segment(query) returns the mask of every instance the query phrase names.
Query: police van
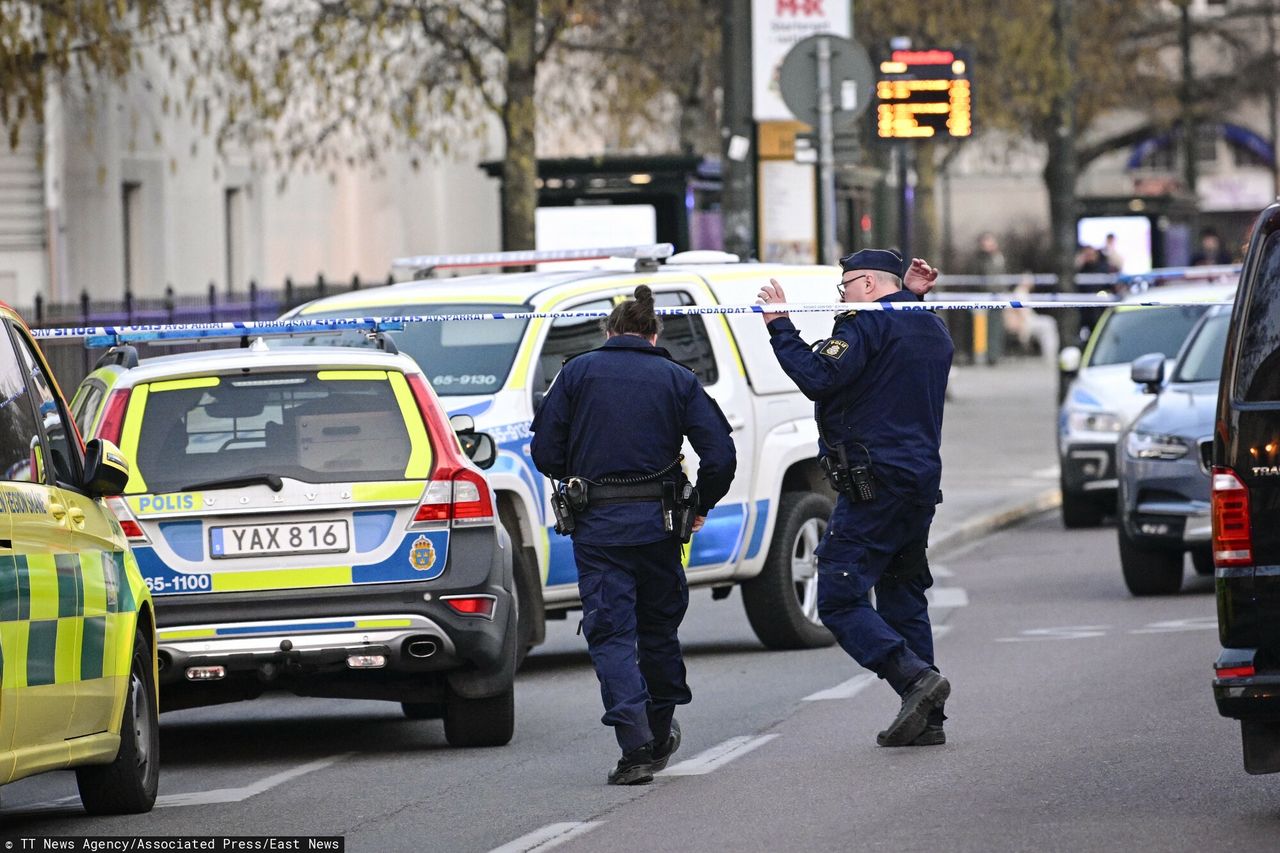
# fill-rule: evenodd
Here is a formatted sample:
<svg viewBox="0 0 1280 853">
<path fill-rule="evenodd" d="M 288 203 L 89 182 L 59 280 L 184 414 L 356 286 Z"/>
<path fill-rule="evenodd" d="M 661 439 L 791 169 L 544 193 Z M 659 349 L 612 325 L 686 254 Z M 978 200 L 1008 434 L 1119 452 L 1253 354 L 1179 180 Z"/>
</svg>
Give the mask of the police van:
<svg viewBox="0 0 1280 853">
<path fill-rule="evenodd" d="M 415 280 L 333 296 L 304 305 L 285 317 L 299 319 L 467 314 L 476 318 L 411 324 L 391 334 L 401 352 L 416 359 L 451 415 L 467 414 L 499 443 L 498 459 L 488 473 L 502 523 L 514 544 L 522 639 L 532 645 L 544 638 L 546 618 L 561 618 L 580 605 L 571 539 L 554 534 L 547 482 L 530 459 L 530 422 L 566 357 L 599 346 L 604 338 L 598 318 L 498 319 L 512 312 L 606 312 L 644 283 L 653 289 L 658 308 L 752 304 L 761 285 L 776 277 L 793 303 L 837 303 L 838 267 L 745 263 L 720 251 L 671 254 L 669 245 L 566 252 L 524 252 L 411 258 L 397 264 L 414 270 L 514 266 L 568 260 L 597 262 L 607 268 L 543 270 Z M 769 648 L 804 648 L 830 644 L 833 639 L 817 617 L 816 551 L 835 499 L 819 472 L 813 406 L 776 364 L 762 317 L 751 313 L 698 316 L 666 316 L 659 344 L 694 372 L 731 423 L 738 454 L 737 475 L 730 490 L 692 541 L 686 557 L 689 586 L 711 588 L 714 599 L 726 598 L 740 586 L 747 615 L 758 638 Z M 833 312 L 792 315 L 806 340 L 817 341 L 830 335 Z M 696 469 L 696 456 L 686 445 L 685 466 Z M 353 334 L 338 343 L 363 346 L 364 338 Z M 620 270 L 617 256 L 628 254 Z"/>
<path fill-rule="evenodd" d="M 50 370 L 19 316 L 0 302 L 0 785 L 48 770 L 75 768 L 82 804 L 91 815 L 150 811 L 156 797 L 159 775 L 155 639 L 152 602 L 122 529 L 105 502 L 124 488 L 129 468 L 120 451 L 107 441 L 82 444 Z"/>
</svg>

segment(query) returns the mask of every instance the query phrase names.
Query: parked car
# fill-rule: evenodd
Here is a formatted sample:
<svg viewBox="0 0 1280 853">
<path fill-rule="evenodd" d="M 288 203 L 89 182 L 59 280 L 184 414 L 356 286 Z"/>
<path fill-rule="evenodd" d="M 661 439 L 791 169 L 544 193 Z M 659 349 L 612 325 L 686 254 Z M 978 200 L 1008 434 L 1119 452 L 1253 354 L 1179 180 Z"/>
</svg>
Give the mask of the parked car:
<svg viewBox="0 0 1280 853">
<path fill-rule="evenodd" d="M 1060 355 L 1060 369 L 1073 376 L 1059 411 L 1058 434 L 1062 521 L 1067 528 L 1097 526 L 1107 514 L 1114 512 L 1117 505 L 1116 447 L 1119 436 L 1150 401 L 1130 376 L 1130 363 L 1141 355 L 1157 352 L 1171 360 L 1211 303 L 1231 301 L 1234 284 L 1168 284 L 1126 298 L 1127 302 L 1108 308 L 1094 328 L 1083 351 L 1069 346 Z M 1172 301 L 1198 301 L 1205 305 L 1147 306 L 1131 304 L 1157 296 Z"/>
<path fill-rule="evenodd" d="M 1272 204 L 1261 213 L 1251 238 L 1232 314 L 1217 403 L 1212 454 L 1212 518 L 1219 635 L 1223 650 L 1216 663 L 1213 691 L 1221 715 L 1241 721 L 1245 770 L 1251 773 L 1280 773 L 1280 204 Z"/>
<path fill-rule="evenodd" d="M 819 472 L 813 407 L 779 367 L 758 314 L 667 317 L 659 343 L 694 372 L 732 424 L 739 462 L 733 486 L 692 541 L 686 566 L 689 586 L 710 588 L 718 600 L 740 586 L 748 618 L 758 638 L 769 648 L 802 648 L 831 644 L 832 637 L 817 617 L 816 549 L 832 508 L 833 496 Z M 571 541 L 554 533 L 547 481 L 536 471 L 529 454 L 529 423 L 566 357 L 601 345 L 603 334 L 598 319 L 482 319 L 419 323 L 390 334 L 401 351 L 417 360 L 451 414 L 468 414 L 499 442 L 499 459 L 489 473 L 502 523 L 514 543 L 516 581 L 529 636 L 541 640 L 545 618 L 561 618 L 580 605 Z M 625 269 L 563 270 L 419 280 L 338 295 L 305 305 L 287 316 L 300 319 L 609 309 L 642 282 L 653 289 L 657 306 L 707 306 L 752 303 L 760 285 L 776 277 L 795 302 L 834 303 L 840 275 L 838 267 L 740 263 L 735 256 L 713 252 L 676 254 L 661 266 L 648 257 Z M 808 312 L 795 317 L 808 341 L 829 337 L 832 316 Z M 454 265 L 496 264 L 501 256 L 448 257 Z M 359 347 L 367 343 L 365 335 L 350 335 L 336 342 Z M 527 264 L 540 257 L 518 252 L 512 262 Z M 696 467 L 696 456 L 686 444 L 686 465 Z M 315 343 L 334 343 L 333 336 L 320 336 Z M 438 258 L 418 265 L 440 267 Z"/>
<path fill-rule="evenodd" d="M 153 604 L 122 529 L 105 502 L 122 490 L 130 472 L 122 453 L 108 441 L 94 440 L 83 446 L 51 371 L 21 318 L 0 302 L 0 681 L 0 785 L 48 770 L 74 768 L 82 804 L 91 815 L 148 812 L 155 802 L 159 779 L 159 741 Z"/>
<path fill-rule="evenodd" d="M 493 461 L 494 444 L 465 417 L 451 423 L 415 362 L 403 355 L 369 349 L 268 348 L 259 338 L 250 347 L 139 360 L 131 346 L 116 347 L 82 384 L 71 408 L 100 437 L 115 441 L 134 465 L 123 496 L 111 503 L 131 541 L 147 585 L 156 597 L 162 710 L 254 698 L 269 688 L 305 695 L 393 700 L 412 718 L 443 717 L 447 741 L 456 746 L 507 744 L 514 726 L 513 683 L 518 647 L 510 545 L 497 519 L 492 492 L 479 466 Z M 475 463 L 464 454 L 455 428 L 475 455 Z"/>
<path fill-rule="evenodd" d="M 1131 379 L 1155 399 L 1121 435 L 1117 457 L 1119 499 L 1117 528 L 1121 568 L 1127 588 L 1135 596 L 1176 593 L 1181 588 L 1184 572 L 1184 554 L 1190 554 L 1192 565 L 1198 574 L 1212 575 L 1209 459 L 1219 380 L 1231 310 L 1220 305 L 1209 310 L 1195 326 L 1165 382 L 1166 360 L 1162 352 L 1141 356 L 1131 365 Z"/>
</svg>

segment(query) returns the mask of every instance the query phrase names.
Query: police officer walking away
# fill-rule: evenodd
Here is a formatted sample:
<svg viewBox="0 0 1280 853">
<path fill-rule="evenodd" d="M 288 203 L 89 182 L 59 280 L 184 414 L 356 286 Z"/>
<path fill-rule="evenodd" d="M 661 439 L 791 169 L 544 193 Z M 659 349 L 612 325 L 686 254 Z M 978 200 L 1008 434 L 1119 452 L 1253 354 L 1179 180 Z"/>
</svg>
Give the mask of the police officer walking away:
<svg viewBox="0 0 1280 853">
<path fill-rule="evenodd" d="M 650 287 L 642 285 L 605 320 L 605 345 L 567 360 L 533 420 L 532 457 L 539 471 L 553 480 L 559 531 L 572 532 L 585 634 L 606 711 L 601 722 L 614 728 L 623 756 L 608 777 L 609 784 L 645 784 L 664 767 L 680 742 L 680 729 L 673 716 L 675 706 L 692 701 L 677 633 L 688 604 L 688 589 L 681 558 L 681 545 L 727 492 L 736 468 L 736 453 L 728 423 L 716 403 L 702 389 L 694 373 L 655 345 L 661 328 Z M 685 435 L 700 459 L 695 490 L 685 479 L 679 462 Z"/>
<path fill-rule="evenodd" d="M 940 442 L 944 400 L 954 347 L 944 324 L 933 312 L 889 310 L 930 290 L 938 272 L 917 258 L 905 272 L 908 291 L 903 289 L 904 260 L 893 251 L 866 249 L 842 258 L 841 300 L 850 303 L 880 302 L 886 310 L 846 312 L 837 316 L 832 336 L 812 347 L 804 343 L 786 313 L 764 313 L 775 354 L 785 372 L 816 405 L 822 466 L 839 497 L 818 550 L 819 617 L 853 659 L 889 683 L 903 700 L 896 718 L 876 739 L 881 746 L 932 745 L 945 743 L 943 706 L 951 687 L 934 665 L 932 634 L 925 592 L 932 583 L 925 552 L 930 525 L 940 498 Z M 759 292 L 761 304 L 784 303 L 787 298 L 775 279 Z"/>
</svg>

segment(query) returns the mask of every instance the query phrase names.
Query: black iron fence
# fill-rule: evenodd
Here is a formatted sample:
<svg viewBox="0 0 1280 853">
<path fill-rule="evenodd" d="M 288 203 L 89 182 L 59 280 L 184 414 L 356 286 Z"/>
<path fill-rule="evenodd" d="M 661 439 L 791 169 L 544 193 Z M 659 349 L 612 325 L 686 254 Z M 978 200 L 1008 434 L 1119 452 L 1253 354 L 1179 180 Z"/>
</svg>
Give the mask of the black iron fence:
<svg viewBox="0 0 1280 853">
<path fill-rule="evenodd" d="M 139 297 L 127 292 L 120 299 L 104 299 L 83 291 L 78 300 L 68 303 L 52 303 L 38 295 L 31 306 L 16 306 L 31 328 L 176 323 L 225 322 L 275 319 L 290 309 L 325 296 L 371 286 L 356 276 L 344 281 L 329 281 L 320 274 L 313 283 L 297 283 L 287 277 L 280 288 L 262 288 L 252 280 L 244 291 L 221 291 L 211 282 L 204 293 L 177 295 L 171 286 L 160 297 Z M 71 395 L 99 358 L 102 351 L 87 349 L 81 339 L 44 339 L 41 345 L 64 392 Z M 142 357 L 211 348 L 208 344 L 145 344 L 138 347 Z M 392 284 L 394 279 L 389 277 L 372 285 Z"/>
</svg>

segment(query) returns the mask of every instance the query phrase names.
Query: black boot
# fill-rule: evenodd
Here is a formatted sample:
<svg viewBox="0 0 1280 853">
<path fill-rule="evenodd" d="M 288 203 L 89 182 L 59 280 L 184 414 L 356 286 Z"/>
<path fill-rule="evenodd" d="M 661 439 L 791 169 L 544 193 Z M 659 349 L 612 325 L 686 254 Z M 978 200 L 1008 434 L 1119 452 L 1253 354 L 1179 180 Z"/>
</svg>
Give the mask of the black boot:
<svg viewBox="0 0 1280 853">
<path fill-rule="evenodd" d="M 927 730 L 931 712 L 944 704 L 950 693 L 949 681 L 933 670 L 927 670 L 912 682 L 903 695 L 902 704 L 898 714 L 888 728 L 877 735 L 877 743 L 881 746 L 903 746 L 910 745 Z"/>
<path fill-rule="evenodd" d="M 925 730 L 914 740 L 908 746 L 927 746 L 942 745 L 946 743 L 946 737 L 944 729 L 944 722 L 947 718 L 941 705 L 930 712 Z"/>
<path fill-rule="evenodd" d="M 653 749 L 653 770 L 657 772 L 665 769 L 672 754 L 679 748 L 681 741 L 681 731 L 678 721 L 672 719 L 670 733 L 664 741 L 659 741 L 655 739 L 655 743 L 662 743 Z"/>
<path fill-rule="evenodd" d="M 636 749 L 624 753 L 614 770 L 608 774 L 608 784 L 613 785 L 632 785 L 647 784 L 653 780 L 654 768 L 653 752 L 651 744 L 646 744 Z"/>
</svg>

